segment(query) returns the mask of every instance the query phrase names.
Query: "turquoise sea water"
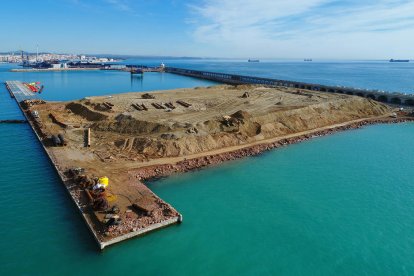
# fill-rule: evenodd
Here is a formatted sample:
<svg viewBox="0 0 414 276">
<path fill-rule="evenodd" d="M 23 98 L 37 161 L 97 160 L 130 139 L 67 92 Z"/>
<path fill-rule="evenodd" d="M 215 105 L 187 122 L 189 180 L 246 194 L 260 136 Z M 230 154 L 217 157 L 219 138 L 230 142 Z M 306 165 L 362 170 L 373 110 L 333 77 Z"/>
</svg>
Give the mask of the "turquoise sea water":
<svg viewBox="0 0 414 276">
<path fill-rule="evenodd" d="M 46 100 L 67 100 L 80 99 L 87 96 L 109 95 L 114 93 L 162 90 L 180 88 L 187 88 L 199 86 L 206 86 L 214 84 L 214 82 L 179 76 L 180 75 L 153 73 L 146 73 L 144 77 L 136 76 L 131 77 L 129 73 L 114 71 L 77 71 L 55 72 L 35 72 L 31 73 L 23 72 L 8 72 L 7 69 L 19 67 L 15 66 L 9 65 L 4 65 L 0 68 L 1 75 L 1 79 L 10 80 L 18 80 L 28 82 L 33 82 L 40 81 L 45 87 L 41 96 Z"/>
<path fill-rule="evenodd" d="M 92 237 L 42 151 L 28 125 L 0 125 L 0 175 L 2 218 L 0 224 L 0 275 L 85 275 L 89 274 L 110 275 L 114 274 L 147 275 L 236 275 L 410 275 L 414 274 L 414 146 L 412 142 L 414 124 L 408 124 L 380 125 L 344 132 L 271 151 L 264 154 L 185 174 L 177 175 L 148 184 L 155 193 L 178 209 L 184 216 L 183 224 L 167 228 L 120 244 L 99 253 Z M 43 97 L 53 100 L 80 98 L 88 95 L 110 94 L 133 90 L 158 89 L 210 85 L 202 81 L 175 76 L 164 83 L 157 74 L 143 79 L 138 89 L 128 75 L 92 73 L 69 74 L 65 77 L 51 73 L 10 75 L 4 66 L 0 64 L 0 81 L 11 79 L 40 80 L 47 85 Z M 6 92 L 4 86 L 0 86 L 0 118 L 22 118 L 16 105 Z M 222 68 L 237 70 L 233 65 L 222 63 Z M 411 79 L 403 82 L 412 86 Z"/>
</svg>

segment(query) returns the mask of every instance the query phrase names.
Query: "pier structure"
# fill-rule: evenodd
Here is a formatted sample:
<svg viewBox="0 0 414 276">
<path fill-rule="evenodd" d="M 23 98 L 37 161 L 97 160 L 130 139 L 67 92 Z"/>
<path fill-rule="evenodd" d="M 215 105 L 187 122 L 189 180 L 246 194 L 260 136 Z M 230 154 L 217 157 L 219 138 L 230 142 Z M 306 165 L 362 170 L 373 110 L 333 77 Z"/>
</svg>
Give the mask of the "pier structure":
<svg viewBox="0 0 414 276">
<path fill-rule="evenodd" d="M 144 74 L 144 70 L 140 68 L 134 68 L 136 69 L 131 69 L 130 73 L 132 74 L 130 75 L 142 75 Z"/>
<path fill-rule="evenodd" d="M 282 87 L 287 87 L 333 93 L 338 93 L 359 96 L 376 100 L 381 102 L 399 105 L 403 105 L 414 106 L 414 94 L 408 94 L 396 92 L 388 92 L 376 90 L 362 89 L 348 87 L 324 85 L 302 82 L 275 79 L 240 75 L 214 72 L 203 71 L 171 67 L 165 67 L 164 71 L 170 73 L 187 76 L 209 80 L 233 85 L 246 84 L 253 84 Z"/>
<path fill-rule="evenodd" d="M 60 170 L 57 165 L 54 161 L 54 158 L 50 152 L 46 148 L 42 141 L 42 139 L 36 131 L 35 127 L 30 118 L 23 109 L 21 103 L 23 100 L 27 100 L 36 99 L 34 93 L 29 90 L 24 86 L 22 82 L 18 81 L 6 81 L 5 85 L 10 94 L 15 99 L 17 104 L 24 116 L 27 121 L 30 125 L 32 129 L 34 134 L 37 138 L 56 172 L 59 176 L 62 182 L 81 215 L 94 237 L 100 248 L 101 249 L 108 245 L 100 241 L 94 229 L 90 219 L 86 215 L 83 211 L 83 206 L 77 203 L 73 196 L 74 191 L 73 186 L 68 183 L 66 178 L 64 174 Z"/>
<path fill-rule="evenodd" d="M 5 84 L 11 98 L 15 98 L 14 94 L 13 94 L 11 89 L 14 89 L 18 95 L 18 97 L 22 97 L 21 96 L 25 97 L 26 93 L 29 95 L 28 92 L 29 92 L 27 87 L 23 86 L 21 86 L 19 82 L 12 81 L 10 82 Z M 10 118 L 3 118 L 0 120 L 0 124 L 23 124 L 28 122 L 26 120 L 19 117 L 12 117 Z"/>
<path fill-rule="evenodd" d="M 142 75 L 146 72 L 162 72 L 164 71 L 164 67 L 151 67 L 140 65 L 126 65 L 125 71 L 129 71 L 131 74 L 132 75 L 137 74 Z"/>
<path fill-rule="evenodd" d="M 6 81 L 5 83 L 6 87 L 9 92 L 11 97 L 16 99 L 18 103 L 24 100 L 33 99 L 37 99 L 38 95 L 30 90 L 30 89 L 21 82 L 19 81 Z"/>
<path fill-rule="evenodd" d="M 0 121 L 0 123 L 24 123 L 28 122 L 52 165 L 69 195 L 93 236 L 98 246 L 101 250 L 111 245 L 163 228 L 174 224 L 181 223 L 183 219 L 181 214 L 171 218 L 155 223 L 143 228 L 135 229 L 131 232 L 116 236 L 108 240 L 102 240 L 97 233 L 100 231 L 100 226 L 96 224 L 96 218 L 92 218 L 88 210 L 88 207 L 76 200 L 76 196 L 77 188 L 70 179 L 66 176 L 57 162 L 54 153 L 45 146 L 42 139 L 36 129 L 36 127 L 33 121 L 33 115 L 31 115 L 25 111 L 21 103 L 25 100 L 31 100 L 40 99 L 37 94 L 32 92 L 21 81 L 7 81 L 4 83 L 11 97 L 15 99 L 17 104 L 24 116 L 26 120 L 6 120 Z M 88 133 L 90 138 L 90 130 L 89 128 Z"/>
</svg>

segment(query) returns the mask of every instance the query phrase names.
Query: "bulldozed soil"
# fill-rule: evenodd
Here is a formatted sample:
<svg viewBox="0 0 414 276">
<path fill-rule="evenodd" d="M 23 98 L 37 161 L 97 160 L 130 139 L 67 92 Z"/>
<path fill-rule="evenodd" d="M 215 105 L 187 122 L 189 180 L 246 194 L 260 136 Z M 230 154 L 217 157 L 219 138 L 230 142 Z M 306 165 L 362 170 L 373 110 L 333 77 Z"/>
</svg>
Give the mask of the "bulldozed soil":
<svg viewBox="0 0 414 276">
<path fill-rule="evenodd" d="M 155 99 L 143 99 L 139 93 L 122 94 L 110 98 L 96 97 L 68 103 L 55 103 L 46 105 L 48 110 L 53 110 L 60 118 L 65 113 L 65 124 L 91 128 L 95 139 L 92 149 L 106 153 L 104 158 L 115 160 L 135 160 L 144 162 L 150 159 L 185 156 L 239 145 L 243 145 L 267 139 L 363 118 L 379 116 L 389 113 L 389 108 L 375 101 L 352 96 L 305 91 L 298 91 L 249 86 L 240 86 L 236 88 L 229 86 L 221 86 L 207 89 L 191 89 L 162 92 L 154 92 Z M 67 130 L 70 139 L 80 140 L 79 131 L 75 130 L 71 131 Z M 149 109 L 140 111 L 134 108 L 132 104 L 143 104 Z M 175 102 L 180 99 L 192 105 L 187 108 Z M 175 108 L 173 109 L 166 107 L 165 103 L 171 103 Z M 152 104 L 158 104 L 165 109 L 156 109 Z M 112 104 L 111 108 L 104 107 L 103 102 Z M 246 91 L 250 97 L 241 97 Z"/>
<path fill-rule="evenodd" d="M 150 178 L 188 170 L 253 154 L 288 143 L 302 140 L 318 135 L 324 135 L 337 130 L 357 127 L 370 121 L 375 122 L 390 120 L 390 116 L 393 111 L 389 106 L 369 99 L 341 94 L 327 93 L 289 88 L 273 88 L 249 85 L 231 86 L 223 85 L 212 87 L 151 92 L 148 97 L 141 93 L 128 93 L 112 96 L 90 97 L 70 102 L 48 102 L 31 106 L 28 112 L 38 111 L 40 128 L 44 138 L 44 142 L 60 170 L 65 171 L 78 167 L 83 168 L 89 178 L 104 176 L 109 177 L 110 183 L 107 191 L 111 199 L 110 204 L 120 208 L 121 224 L 108 226 L 103 221 L 105 215 L 90 211 L 103 241 L 177 217 L 179 213 L 171 206 L 160 199 L 147 188 L 141 181 Z M 53 146 L 50 137 L 61 133 L 65 138 L 66 146 Z M 78 201 L 86 206 L 88 199 L 82 195 L 83 188 L 77 189 Z M 90 147 L 86 146 L 85 131 L 90 128 Z"/>
</svg>

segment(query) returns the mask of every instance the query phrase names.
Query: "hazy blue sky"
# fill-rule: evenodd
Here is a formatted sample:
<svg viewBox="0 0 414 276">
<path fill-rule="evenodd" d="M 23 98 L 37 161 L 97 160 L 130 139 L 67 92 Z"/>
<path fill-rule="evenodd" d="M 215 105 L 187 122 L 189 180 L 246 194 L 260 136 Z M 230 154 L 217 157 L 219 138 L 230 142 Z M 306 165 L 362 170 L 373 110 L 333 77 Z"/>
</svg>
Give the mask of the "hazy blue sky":
<svg viewBox="0 0 414 276">
<path fill-rule="evenodd" d="M 218 57 L 323 58 L 359 59 L 406 58 L 414 58 L 414 1 L 396 0 L 346 0 L 342 1 L 328 0 L 202 0 L 196 1 L 160 0 L 21 0 L 1 0 L 0 32 L 1 36 L 0 51 L 19 49 L 34 51 L 37 43 L 42 51 L 77 53 L 98 53 Z"/>
</svg>

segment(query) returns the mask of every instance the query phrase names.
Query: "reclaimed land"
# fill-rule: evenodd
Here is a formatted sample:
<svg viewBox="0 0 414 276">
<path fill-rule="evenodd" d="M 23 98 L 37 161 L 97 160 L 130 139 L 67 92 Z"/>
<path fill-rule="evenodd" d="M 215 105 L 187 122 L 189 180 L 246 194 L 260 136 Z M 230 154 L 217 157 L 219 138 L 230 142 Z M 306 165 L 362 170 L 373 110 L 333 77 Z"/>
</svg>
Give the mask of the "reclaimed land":
<svg viewBox="0 0 414 276">
<path fill-rule="evenodd" d="M 396 115 L 392 107 L 362 97 L 287 88 L 277 88 L 247 85 L 232 86 L 223 85 L 212 87 L 151 92 L 146 94 L 140 93 L 126 93 L 113 96 L 91 97 L 69 102 L 48 102 L 37 100 L 22 102 L 21 106 L 40 139 L 98 242 L 101 249 L 108 245 L 181 221 L 181 215 L 170 205 L 154 194 L 142 181 L 149 179 L 165 176 L 256 154 L 272 149 L 339 131 L 356 128 L 369 124 L 413 121 L 412 114 L 400 111 Z M 104 195 L 111 207 L 107 210 L 96 209 L 98 199 L 90 190 L 100 176 L 108 176 L 110 183 Z M 64 137 L 64 146 L 55 146 L 51 137 L 60 134 Z M 110 210 L 115 205 L 116 212 Z"/>
</svg>

